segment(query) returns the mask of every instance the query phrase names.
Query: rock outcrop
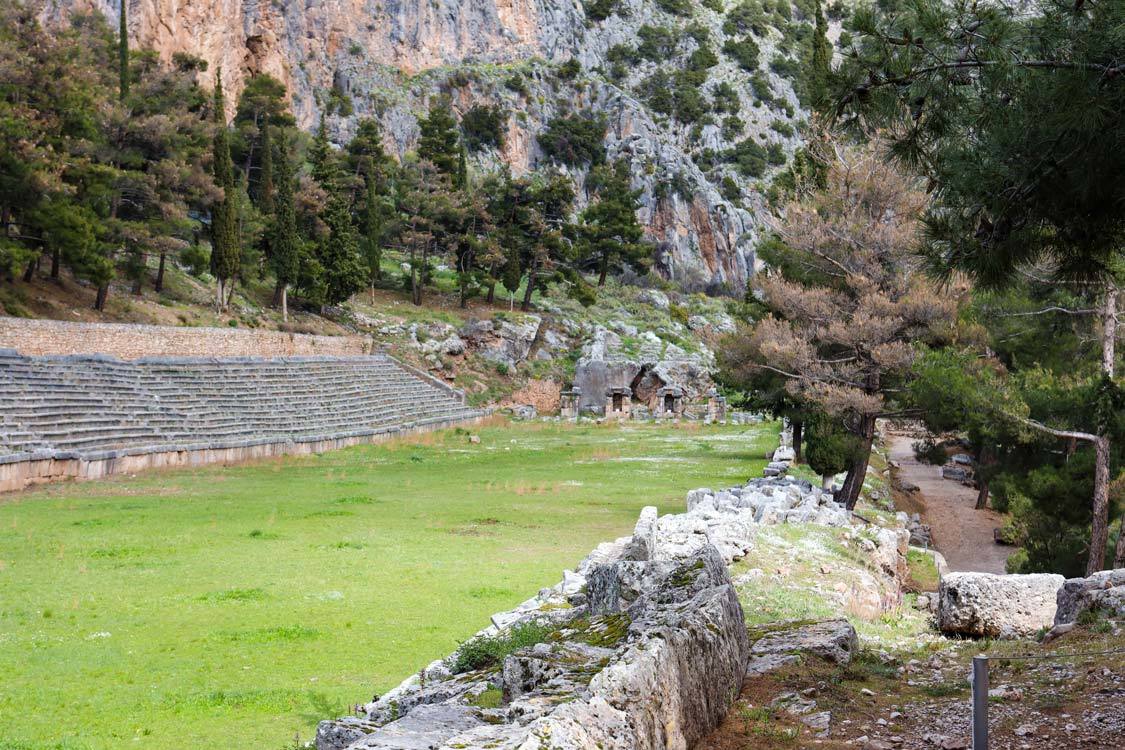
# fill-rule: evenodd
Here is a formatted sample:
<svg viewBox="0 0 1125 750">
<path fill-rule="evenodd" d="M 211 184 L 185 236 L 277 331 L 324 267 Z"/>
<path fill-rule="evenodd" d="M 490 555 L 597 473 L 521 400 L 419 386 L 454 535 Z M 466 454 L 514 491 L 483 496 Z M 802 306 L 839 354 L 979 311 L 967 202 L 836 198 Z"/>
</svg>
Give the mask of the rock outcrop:
<svg viewBox="0 0 1125 750">
<path fill-rule="evenodd" d="M 435 95 L 448 95 L 460 114 L 477 105 L 500 106 L 506 113 L 503 144 L 473 156 L 473 168 L 491 169 L 502 163 L 518 175 L 546 163 L 537 139 L 554 117 L 582 109 L 605 115 L 607 156 L 629 163 L 634 188 L 641 190 L 639 218 L 656 247 L 653 264 L 658 271 L 698 289 L 716 285 L 739 289 L 758 264 L 753 249 L 766 211 L 758 180 L 801 145 L 798 129 L 805 115 L 794 91 L 792 27 L 811 24 L 798 8 L 790 21 L 773 19 L 753 31 L 759 61 L 753 71 L 745 70 L 723 46 L 741 41 L 751 30 L 733 30 L 725 13 L 692 1 L 686 14 L 669 13 L 655 0 L 619 0 L 607 18 L 591 18 L 583 0 L 325 0 L 313 3 L 268 3 L 257 0 L 138 0 L 130 4 L 129 25 L 134 45 L 152 47 L 166 63 L 180 52 L 200 57 L 209 64 L 202 83 L 209 86 L 221 69 L 231 112 L 247 79 L 269 73 L 287 85 L 298 125 L 311 130 L 324 114 L 332 138 L 342 144 L 354 133 L 359 118 L 374 117 L 382 123 L 388 151 L 400 157 L 414 147 L 419 131 L 417 121 Z M 716 62 L 704 70 L 703 99 L 723 98 L 721 109 L 678 122 L 648 91 L 655 85 L 665 90 L 705 43 Z M 77 11 L 99 10 L 116 26 L 118 0 L 46 0 L 42 15 L 48 23 L 60 23 Z M 622 50 L 636 49 L 642 28 L 670 31 L 671 47 L 659 56 L 637 56 L 627 65 L 620 62 Z M 756 168 L 738 170 L 729 156 L 738 144 L 755 144 Z M 580 204 L 587 200 L 585 168 L 571 168 Z M 581 65 L 578 75 L 558 75 L 559 65 L 572 59 Z"/>
<path fill-rule="evenodd" d="M 1064 583 L 1063 576 L 1051 574 L 1007 575 L 962 572 L 948 574 L 941 579 L 939 590 L 938 624 L 942 632 L 977 637 L 1013 638 L 1032 635 L 1054 624 L 1057 607 L 1056 598 Z"/>
</svg>

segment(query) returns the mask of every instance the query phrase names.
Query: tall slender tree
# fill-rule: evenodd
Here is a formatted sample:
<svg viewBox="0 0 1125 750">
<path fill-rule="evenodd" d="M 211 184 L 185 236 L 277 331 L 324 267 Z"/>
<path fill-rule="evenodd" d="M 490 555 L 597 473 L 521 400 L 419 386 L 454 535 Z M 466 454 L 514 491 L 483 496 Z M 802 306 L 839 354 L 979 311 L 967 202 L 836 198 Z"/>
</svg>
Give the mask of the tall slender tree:
<svg viewBox="0 0 1125 750">
<path fill-rule="evenodd" d="M 276 193 L 273 200 L 275 210 L 270 240 L 271 249 L 270 264 L 276 279 L 277 292 L 274 297 L 281 308 L 284 321 L 288 322 L 288 289 L 298 278 L 301 249 L 301 241 L 297 227 L 293 180 L 288 138 L 280 138 L 278 144 L 276 166 Z"/>
<path fill-rule="evenodd" d="M 129 73 L 130 53 L 128 39 L 128 0 L 120 0 L 118 46 L 119 86 L 119 97 L 123 102 L 128 95 L 130 82 Z"/>
<path fill-rule="evenodd" d="M 228 298 L 227 289 L 240 269 L 241 261 L 241 244 L 238 224 L 237 189 L 231 157 L 222 83 L 222 73 L 221 68 L 217 73 L 213 99 L 213 122 L 215 130 L 213 144 L 213 173 L 216 186 L 222 189 L 224 195 L 211 207 L 212 269 L 217 280 L 216 295 L 216 306 L 219 311 L 225 310 Z"/>
</svg>

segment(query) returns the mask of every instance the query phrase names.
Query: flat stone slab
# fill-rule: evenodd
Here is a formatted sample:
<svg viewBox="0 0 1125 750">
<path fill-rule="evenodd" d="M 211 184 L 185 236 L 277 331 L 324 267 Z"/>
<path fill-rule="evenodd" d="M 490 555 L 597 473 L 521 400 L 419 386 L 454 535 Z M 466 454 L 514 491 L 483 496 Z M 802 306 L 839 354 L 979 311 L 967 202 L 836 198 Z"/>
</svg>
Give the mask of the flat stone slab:
<svg viewBox="0 0 1125 750">
<path fill-rule="evenodd" d="M 773 630 L 757 640 L 751 648 L 751 659 L 758 657 L 772 657 L 810 654 L 834 663 L 844 665 L 850 663 L 852 656 L 858 649 L 858 637 L 854 628 L 847 620 L 843 618 L 811 623 L 796 623 L 791 627 Z M 758 662 L 755 666 L 760 669 L 769 662 Z"/>
</svg>

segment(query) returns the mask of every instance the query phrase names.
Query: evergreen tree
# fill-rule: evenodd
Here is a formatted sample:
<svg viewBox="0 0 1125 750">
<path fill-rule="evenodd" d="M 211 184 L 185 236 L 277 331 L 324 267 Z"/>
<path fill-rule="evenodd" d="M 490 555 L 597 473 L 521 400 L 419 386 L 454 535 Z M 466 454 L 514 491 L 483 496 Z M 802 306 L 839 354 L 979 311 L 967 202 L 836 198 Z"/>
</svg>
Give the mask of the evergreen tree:
<svg viewBox="0 0 1125 750">
<path fill-rule="evenodd" d="M 257 207 L 265 215 L 272 215 L 275 211 L 275 194 L 272 134 L 272 127 L 267 119 L 261 126 L 260 148 L 261 152 L 257 196 Z"/>
<path fill-rule="evenodd" d="M 417 151 L 419 157 L 433 164 L 441 174 L 447 177 L 455 187 L 461 181 L 459 165 L 462 157 L 462 153 L 456 120 L 453 115 L 449 100 L 443 97 L 433 101 L 427 117 L 419 121 L 420 133 Z"/>
<path fill-rule="evenodd" d="M 282 138 L 278 145 L 276 192 L 273 202 L 275 208 L 270 241 L 271 251 L 270 264 L 276 279 L 277 293 L 275 297 L 282 310 L 283 320 L 288 321 L 288 288 L 297 281 L 302 242 L 298 233 L 291 162 L 287 140 Z"/>
<path fill-rule="evenodd" d="M 223 190 L 223 197 L 212 206 L 211 228 L 212 248 L 212 268 L 217 280 L 216 305 L 219 310 L 225 310 L 228 282 L 232 283 L 241 266 L 241 245 L 238 224 L 237 190 L 229 144 L 229 134 L 226 122 L 221 70 L 217 74 L 213 98 L 214 139 L 213 144 L 213 171 L 216 186 Z"/>
<path fill-rule="evenodd" d="M 340 169 L 336 155 L 329 141 L 325 116 L 322 114 L 312 143 L 309 149 L 309 158 L 312 168 L 312 177 L 323 189 L 331 194 L 339 188 Z"/>
<path fill-rule="evenodd" d="M 360 257 L 359 242 L 346 195 L 336 194 L 330 197 L 324 219 L 329 231 L 328 236 L 321 242 L 318 252 L 318 259 L 322 267 L 324 295 L 321 301 L 322 305 L 337 305 L 347 300 L 363 287 L 366 276 Z"/>
<path fill-rule="evenodd" d="M 823 0 L 816 0 L 814 32 L 811 39 L 811 47 L 810 64 L 806 80 L 808 100 L 814 110 L 819 110 L 826 106 L 828 97 L 828 79 L 831 72 L 832 46 L 827 36 L 828 24 L 823 9 Z"/>
<path fill-rule="evenodd" d="M 1101 350 L 1095 413 L 1082 423 L 1060 413 L 1050 424 L 1028 417 L 1026 425 L 1060 441 L 1080 441 L 1095 454 L 1088 573 L 1101 569 L 1108 533 L 1113 446 L 1112 417 L 1124 397 L 1116 379 L 1116 331 L 1121 287 L 1125 284 L 1125 180 L 1125 148 L 1125 67 L 1121 62 L 1121 29 L 1125 27 L 1125 3 L 1037 0 L 1014 7 L 1001 3 L 946 3 L 918 0 L 887 19 L 867 8 L 857 12 L 853 24 L 862 37 L 838 74 L 837 111 L 851 120 L 881 126 L 892 136 L 891 153 L 925 174 L 933 196 L 924 249 L 933 271 L 945 278 L 966 272 L 979 285 L 992 288 L 1022 283 L 1029 276 L 1096 289 Z M 1120 535 L 1115 562 L 1125 565 L 1125 535 Z"/>
<path fill-rule="evenodd" d="M 373 295 L 375 284 L 382 279 L 381 263 L 384 245 L 388 237 L 394 230 L 395 215 L 393 198 L 380 194 L 376 177 L 372 175 L 367 178 L 367 188 L 365 194 L 363 252 L 367 273 L 367 280 Z"/>
<path fill-rule="evenodd" d="M 604 286 L 611 266 L 627 265 L 639 268 L 645 266 L 651 248 L 641 241 L 643 231 L 636 216 L 641 191 L 632 189 L 628 165 L 623 159 L 610 166 L 595 170 L 591 177 L 591 184 L 597 198 L 582 214 L 581 236 L 586 259 L 598 269 L 598 287 Z"/>
<path fill-rule="evenodd" d="M 119 97 L 123 102 L 129 94 L 129 68 L 130 56 L 128 40 L 128 23 L 127 19 L 128 9 L 128 0 L 120 0 L 118 44 L 119 88 Z"/>
</svg>

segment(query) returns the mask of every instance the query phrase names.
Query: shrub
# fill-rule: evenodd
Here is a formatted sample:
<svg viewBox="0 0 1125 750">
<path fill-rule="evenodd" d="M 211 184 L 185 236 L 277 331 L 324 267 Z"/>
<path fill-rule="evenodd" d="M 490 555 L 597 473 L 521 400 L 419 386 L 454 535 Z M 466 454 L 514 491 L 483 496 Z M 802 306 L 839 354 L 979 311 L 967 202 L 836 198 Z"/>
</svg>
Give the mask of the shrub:
<svg viewBox="0 0 1125 750">
<path fill-rule="evenodd" d="M 750 83 L 755 95 L 758 99 L 768 104 L 775 101 L 772 88 L 766 76 L 761 71 L 757 71 L 751 76 Z"/>
<path fill-rule="evenodd" d="M 720 14 L 723 10 L 723 5 L 722 0 L 701 0 L 700 4 L 701 6 Z"/>
<path fill-rule="evenodd" d="M 638 28 L 638 36 L 640 40 L 636 52 L 642 58 L 657 62 L 662 62 L 673 56 L 679 43 L 679 36 L 678 31 L 665 27 L 657 27 L 646 25 Z"/>
<path fill-rule="evenodd" d="M 781 56 L 776 56 L 770 63 L 770 69 L 778 75 L 791 80 L 795 80 L 800 73 L 800 67 L 796 60 Z"/>
<path fill-rule="evenodd" d="M 794 136 L 794 129 L 790 124 L 782 120 L 771 121 L 770 128 L 784 137 L 788 138 Z"/>
<path fill-rule="evenodd" d="M 504 83 L 505 87 L 514 92 L 520 94 L 525 97 L 529 96 L 529 91 L 525 78 L 519 73 L 514 73 L 506 79 Z"/>
<path fill-rule="evenodd" d="M 585 5 L 586 16 L 590 19 L 596 21 L 603 21 L 616 12 L 620 4 L 620 0 L 592 0 Z"/>
<path fill-rule="evenodd" d="M 353 56 L 360 56 L 363 52 L 363 47 L 359 44 L 354 42 L 350 44 L 348 51 Z"/>
<path fill-rule="evenodd" d="M 575 114 L 555 118 L 549 123 L 545 131 L 538 136 L 539 145 L 551 160 L 570 166 L 593 165 L 602 163 L 605 155 L 603 142 L 607 125 L 603 116 L 590 114 Z"/>
<path fill-rule="evenodd" d="M 724 81 L 716 85 L 712 91 L 712 97 L 713 107 L 717 112 L 733 114 L 737 113 L 740 108 L 740 98 L 735 88 L 729 83 Z"/>
<path fill-rule="evenodd" d="M 745 177 L 760 177 L 765 173 L 767 165 L 767 150 L 751 138 L 745 138 L 725 154 L 726 160 L 734 165 L 738 172 Z"/>
<path fill-rule="evenodd" d="M 503 140 L 503 127 L 507 114 L 498 106 L 476 105 L 466 111 L 461 120 L 461 127 L 466 148 L 471 151 L 476 152 L 488 148 L 498 148 L 502 146 Z"/>
<path fill-rule="evenodd" d="M 693 71 L 706 71 L 718 64 L 719 61 L 717 56 L 709 45 L 704 44 L 695 50 L 690 57 L 688 63 L 688 68 Z"/>
<path fill-rule="evenodd" d="M 770 165 L 777 166 L 785 165 L 787 158 L 784 150 L 780 143 L 771 143 L 767 149 L 767 160 Z"/>
<path fill-rule="evenodd" d="M 494 636 L 481 636 L 462 643 L 454 658 L 451 671 L 456 674 L 498 666 L 503 662 L 504 658 L 518 650 L 543 642 L 554 632 L 550 627 L 533 622 L 516 625 L 507 632 Z"/>
<path fill-rule="evenodd" d="M 729 115 L 722 121 L 722 133 L 725 140 L 732 140 L 741 135 L 744 128 L 744 122 L 736 115 Z"/>
<path fill-rule="evenodd" d="M 759 61 L 760 51 L 759 47 L 752 37 L 747 36 L 739 40 L 733 39 L 727 39 L 723 46 L 723 51 L 743 69 L 749 71 L 753 71 L 757 69 Z"/>
<path fill-rule="evenodd" d="M 740 199 L 742 194 L 741 190 L 734 179 L 728 175 L 723 177 L 719 187 L 720 193 L 726 201 L 734 202 Z"/>
<path fill-rule="evenodd" d="M 560 79 L 569 81 L 574 79 L 582 73 L 582 65 L 577 59 L 572 57 L 560 65 L 557 72 Z"/>
<path fill-rule="evenodd" d="M 691 5 L 690 0 L 656 0 L 656 5 L 662 10 L 675 15 L 686 16 L 690 15 L 691 9 Z"/>
<path fill-rule="evenodd" d="M 769 27 L 768 19 L 760 4 L 751 0 L 746 0 L 730 10 L 724 23 L 724 32 L 729 36 L 740 34 L 754 33 L 759 36 L 765 35 Z"/>
<path fill-rule="evenodd" d="M 681 70 L 671 76 L 663 71 L 658 71 L 641 84 L 641 90 L 646 100 L 655 111 L 675 117 L 677 121 L 687 124 L 700 122 L 708 113 L 709 107 L 700 87 L 702 82 L 697 71 Z"/>
</svg>

